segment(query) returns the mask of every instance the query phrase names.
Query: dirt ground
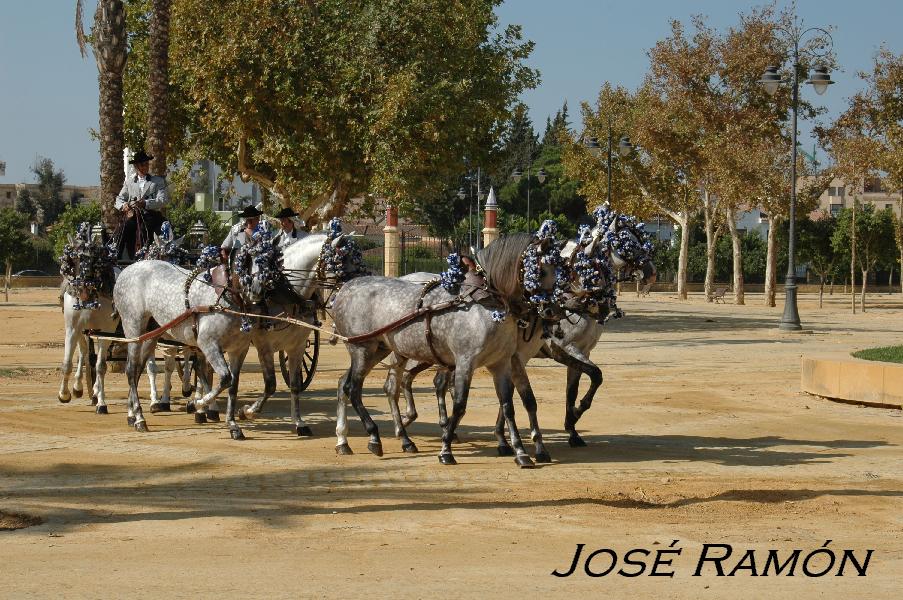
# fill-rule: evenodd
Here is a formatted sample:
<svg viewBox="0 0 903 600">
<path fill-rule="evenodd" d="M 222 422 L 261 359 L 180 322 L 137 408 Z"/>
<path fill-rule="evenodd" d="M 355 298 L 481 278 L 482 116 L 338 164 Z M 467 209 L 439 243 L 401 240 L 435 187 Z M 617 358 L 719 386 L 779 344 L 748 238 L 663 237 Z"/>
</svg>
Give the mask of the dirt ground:
<svg viewBox="0 0 903 600">
<path fill-rule="evenodd" d="M 195 425 L 186 413 L 148 415 L 150 434 L 129 431 L 124 420 L 125 377 L 108 375 L 110 416 L 96 416 L 86 397 L 64 406 L 56 401 L 63 323 L 53 290 L 13 290 L 10 303 L 0 305 L 0 512 L 42 518 L 43 524 L 0 533 L 1 597 L 200 597 L 236 593 L 244 597 L 417 598 L 559 597 L 758 598 L 898 598 L 903 582 L 903 422 L 899 411 L 842 405 L 799 393 L 800 355 L 902 343 L 903 298 L 873 295 L 868 313 L 850 316 L 844 297 L 830 296 L 824 310 L 803 295 L 800 312 L 809 334 L 783 335 L 775 331 L 781 308 L 762 308 L 762 296 L 748 295 L 746 306 L 706 304 L 699 296 L 682 303 L 664 294 L 639 300 L 626 293 L 620 303 L 629 316 L 609 325 L 593 355 L 606 377 L 593 408 L 579 423 L 589 448 L 569 449 L 563 431 L 564 369 L 552 361 L 532 361 L 529 370 L 554 464 L 519 471 L 511 458 L 497 458 L 491 428 L 498 407 L 487 372 L 478 372 L 456 454 L 458 467 L 439 466 L 436 418 L 427 373 L 417 381 L 421 420 L 410 429 L 421 454 L 402 454 L 380 389 L 384 370 L 367 379 L 365 402 L 382 428 L 386 456 L 369 455 L 360 421 L 352 421 L 352 457 L 334 455 L 335 384 L 348 359 L 342 346 L 324 345 L 318 374 L 302 403 L 316 436 L 299 440 L 289 433 L 288 397 L 282 384 L 265 417 L 245 427 L 246 442 L 232 442 L 222 424 Z M 733 545 L 730 569 L 747 549 L 755 549 L 760 571 L 769 549 L 810 553 L 830 540 L 835 551 L 875 549 L 866 577 L 805 576 L 716 576 L 710 565 L 699 578 L 692 574 L 704 543 Z M 672 562 L 673 578 L 644 576 L 552 577 L 551 571 L 568 569 L 577 544 L 618 551 L 664 549 L 675 540 L 683 553 Z M 242 377 L 242 398 L 253 399 L 262 389 L 262 377 L 254 371 Z"/>
</svg>

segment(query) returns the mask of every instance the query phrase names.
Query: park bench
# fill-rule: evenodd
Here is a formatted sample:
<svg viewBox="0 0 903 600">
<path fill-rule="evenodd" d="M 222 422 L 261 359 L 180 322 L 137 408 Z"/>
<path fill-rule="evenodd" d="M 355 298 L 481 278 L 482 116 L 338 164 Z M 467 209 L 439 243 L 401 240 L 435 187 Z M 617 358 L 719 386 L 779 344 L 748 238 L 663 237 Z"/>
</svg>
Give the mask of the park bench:
<svg viewBox="0 0 903 600">
<path fill-rule="evenodd" d="M 710 296 L 710 300 L 716 303 L 720 300 L 723 304 L 725 301 L 725 295 L 729 289 L 725 287 L 719 287 L 721 288 L 716 288 Z"/>
</svg>

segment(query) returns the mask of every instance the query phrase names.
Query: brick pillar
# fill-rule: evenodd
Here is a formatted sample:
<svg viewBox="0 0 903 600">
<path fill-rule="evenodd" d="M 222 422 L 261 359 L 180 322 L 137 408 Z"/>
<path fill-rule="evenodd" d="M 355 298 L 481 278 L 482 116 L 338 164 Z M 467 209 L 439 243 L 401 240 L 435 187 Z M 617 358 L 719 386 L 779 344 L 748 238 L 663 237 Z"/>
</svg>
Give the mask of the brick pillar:
<svg viewBox="0 0 903 600">
<path fill-rule="evenodd" d="M 487 246 L 493 241 L 498 238 L 497 219 L 497 204 L 495 196 L 494 189 L 491 188 L 485 207 L 485 211 L 484 228 L 482 229 L 483 241 L 483 247 Z"/>
<path fill-rule="evenodd" d="M 388 206 L 386 210 L 386 225 L 384 229 L 384 275 L 387 277 L 397 277 L 399 272 L 400 254 L 400 239 L 398 228 L 398 218 L 397 207 Z"/>
</svg>

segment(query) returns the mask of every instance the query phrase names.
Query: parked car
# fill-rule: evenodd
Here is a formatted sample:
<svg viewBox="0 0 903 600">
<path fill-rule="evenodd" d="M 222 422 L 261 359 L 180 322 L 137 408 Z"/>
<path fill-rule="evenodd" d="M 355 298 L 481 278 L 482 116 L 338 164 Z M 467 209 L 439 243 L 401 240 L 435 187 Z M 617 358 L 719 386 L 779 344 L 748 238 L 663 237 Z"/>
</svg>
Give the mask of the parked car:
<svg viewBox="0 0 903 600">
<path fill-rule="evenodd" d="M 12 274 L 12 277 L 27 277 L 46 276 L 50 276 L 50 274 L 40 270 L 23 270 L 16 273 Z"/>
</svg>

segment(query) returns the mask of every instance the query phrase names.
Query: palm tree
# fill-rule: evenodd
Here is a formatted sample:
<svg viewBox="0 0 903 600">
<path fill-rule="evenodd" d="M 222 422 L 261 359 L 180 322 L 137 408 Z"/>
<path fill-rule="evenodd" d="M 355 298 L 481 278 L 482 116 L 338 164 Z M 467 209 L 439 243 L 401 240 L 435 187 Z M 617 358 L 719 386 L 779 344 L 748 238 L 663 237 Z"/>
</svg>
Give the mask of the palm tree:
<svg viewBox="0 0 903 600">
<path fill-rule="evenodd" d="M 166 138 L 168 103 L 168 65 L 169 33 L 171 0 L 152 0 L 152 9 L 149 34 L 149 74 L 148 79 L 149 89 L 147 139 L 148 152 L 154 157 L 151 167 L 151 173 L 165 177 L 167 167 Z"/>
<path fill-rule="evenodd" d="M 97 62 L 99 89 L 99 130 L 101 157 L 101 202 L 105 223 L 110 230 L 118 224 L 119 216 L 113 204 L 124 180 L 123 157 L 124 138 L 123 133 L 123 73 L 127 57 L 125 8 L 122 0 L 98 0 L 92 31 L 91 45 Z M 82 20 L 82 0 L 76 0 L 76 36 L 82 56 L 86 56 L 86 40 Z"/>
</svg>

